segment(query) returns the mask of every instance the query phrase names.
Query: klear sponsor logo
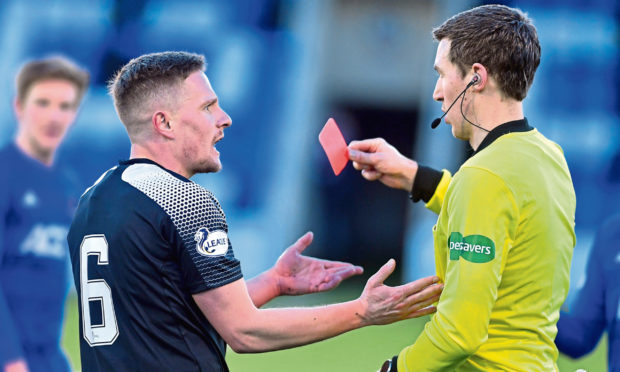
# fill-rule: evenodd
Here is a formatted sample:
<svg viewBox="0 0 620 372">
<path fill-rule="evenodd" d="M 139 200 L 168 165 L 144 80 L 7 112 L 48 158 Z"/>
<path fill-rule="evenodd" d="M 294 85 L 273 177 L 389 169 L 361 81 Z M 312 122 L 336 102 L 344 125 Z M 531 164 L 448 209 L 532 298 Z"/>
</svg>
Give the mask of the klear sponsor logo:
<svg viewBox="0 0 620 372">
<path fill-rule="evenodd" d="M 228 238 L 226 232 L 221 230 L 215 230 L 210 232 L 206 227 L 202 227 L 195 233 L 194 239 L 196 242 L 196 248 L 198 253 L 205 256 L 217 256 L 226 254 L 228 247 Z"/>
<path fill-rule="evenodd" d="M 484 263 L 493 260 L 495 256 L 495 245 L 493 241 L 487 237 L 480 235 L 471 235 L 464 237 L 460 232 L 452 232 L 448 241 L 448 245 L 450 252 L 450 260 L 457 260 L 461 257 L 466 260 L 475 263 Z"/>
</svg>

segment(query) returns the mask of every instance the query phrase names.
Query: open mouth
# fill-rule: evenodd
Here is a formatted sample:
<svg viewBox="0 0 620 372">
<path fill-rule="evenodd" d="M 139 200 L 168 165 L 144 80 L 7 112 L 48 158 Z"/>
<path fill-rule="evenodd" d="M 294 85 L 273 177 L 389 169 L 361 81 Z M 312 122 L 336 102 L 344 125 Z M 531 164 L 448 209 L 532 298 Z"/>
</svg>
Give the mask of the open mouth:
<svg viewBox="0 0 620 372">
<path fill-rule="evenodd" d="M 219 151 L 218 151 L 216 146 L 218 142 L 220 142 L 224 137 L 223 133 L 221 136 L 220 136 L 215 139 L 214 139 L 213 143 L 213 147 L 219 154 Z"/>
</svg>

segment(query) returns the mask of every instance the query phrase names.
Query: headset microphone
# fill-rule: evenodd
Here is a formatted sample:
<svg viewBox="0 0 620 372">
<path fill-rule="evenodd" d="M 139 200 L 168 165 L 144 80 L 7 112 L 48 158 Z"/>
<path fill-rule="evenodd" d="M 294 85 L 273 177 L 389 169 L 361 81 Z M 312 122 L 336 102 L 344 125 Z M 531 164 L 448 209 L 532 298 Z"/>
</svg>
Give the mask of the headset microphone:
<svg viewBox="0 0 620 372">
<path fill-rule="evenodd" d="M 460 97 L 464 95 L 468 88 L 478 83 L 480 79 L 478 75 L 476 73 L 472 79 L 461 93 L 457 96 L 453 102 L 442 116 L 435 119 L 433 121 L 430 128 L 434 129 L 439 126 L 440 122 L 444 118 Z M 470 121 L 466 119 L 468 122 Z"/>
</svg>

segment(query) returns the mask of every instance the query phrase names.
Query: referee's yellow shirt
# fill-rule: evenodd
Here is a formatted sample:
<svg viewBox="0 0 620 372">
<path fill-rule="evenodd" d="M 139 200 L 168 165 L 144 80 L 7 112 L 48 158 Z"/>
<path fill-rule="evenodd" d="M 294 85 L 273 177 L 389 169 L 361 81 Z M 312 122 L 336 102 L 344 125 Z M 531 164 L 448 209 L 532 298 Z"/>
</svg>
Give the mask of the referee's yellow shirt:
<svg viewBox="0 0 620 372">
<path fill-rule="evenodd" d="M 570 263 L 575 242 L 574 223 L 576 199 L 569 171 L 561 148 L 535 130 L 505 134 L 465 162 L 453 178 L 446 172 L 427 208 L 440 212 L 433 232 L 437 276 L 446 284 L 435 312 L 414 344 L 401 351 L 398 360 L 398 371 L 556 371 L 558 352 L 554 344 L 560 308 L 568 292 Z"/>
</svg>

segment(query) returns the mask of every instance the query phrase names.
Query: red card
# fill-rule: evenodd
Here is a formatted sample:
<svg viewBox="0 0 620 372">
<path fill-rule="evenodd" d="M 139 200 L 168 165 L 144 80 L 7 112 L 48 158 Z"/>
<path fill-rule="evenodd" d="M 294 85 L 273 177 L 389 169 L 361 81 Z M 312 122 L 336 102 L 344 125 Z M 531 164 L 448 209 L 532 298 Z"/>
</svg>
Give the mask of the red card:
<svg viewBox="0 0 620 372">
<path fill-rule="evenodd" d="M 318 138 L 328 158 L 334 172 L 336 176 L 340 174 L 345 167 L 348 161 L 348 147 L 342 134 L 334 119 L 330 118 L 321 131 Z"/>
</svg>

